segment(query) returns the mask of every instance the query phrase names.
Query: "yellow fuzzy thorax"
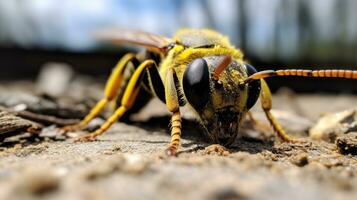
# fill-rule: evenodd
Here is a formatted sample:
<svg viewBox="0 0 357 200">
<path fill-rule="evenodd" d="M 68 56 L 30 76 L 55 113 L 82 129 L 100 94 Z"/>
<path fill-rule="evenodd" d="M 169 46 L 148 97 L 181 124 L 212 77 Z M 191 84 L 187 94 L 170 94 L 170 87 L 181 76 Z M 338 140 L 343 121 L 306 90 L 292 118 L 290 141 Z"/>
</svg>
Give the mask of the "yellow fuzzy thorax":
<svg viewBox="0 0 357 200">
<path fill-rule="evenodd" d="M 189 35 L 189 37 L 198 37 L 203 36 L 209 41 L 213 41 L 218 45 L 220 45 L 226 47 L 231 47 L 229 40 L 229 38 L 213 30 L 209 29 L 197 29 L 183 28 L 176 32 L 173 38 L 177 43 L 180 43 L 181 42 L 181 38 L 185 36 L 185 35 Z"/>
<path fill-rule="evenodd" d="M 181 45 L 177 45 L 171 50 L 161 64 L 160 69 L 160 74 L 164 77 L 166 76 L 166 72 L 168 68 L 175 68 L 175 71 L 179 74 L 183 73 L 187 65 L 197 58 L 201 58 L 206 56 L 221 55 L 231 55 L 234 60 L 238 60 L 243 62 L 243 55 L 238 49 L 230 48 L 225 48 L 220 46 L 216 46 L 212 48 L 186 48 L 186 49 L 182 46 Z"/>
<path fill-rule="evenodd" d="M 188 64 L 192 62 L 194 59 L 201 58 L 208 56 L 223 55 L 230 55 L 234 60 L 243 62 L 243 55 L 241 51 L 230 44 L 229 39 L 221 34 L 215 31 L 208 29 L 180 29 L 175 35 L 173 39 L 177 44 L 168 52 L 166 56 L 162 61 L 160 67 L 160 74 L 165 81 L 167 69 L 174 68 L 178 76 L 182 78 L 182 74 L 183 74 Z M 195 39 L 202 38 L 208 43 L 213 44 L 212 47 L 200 47 L 196 48 L 184 46 L 182 39 L 186 39 L 191 38 Z"/>
<path fill-rule="evenodd" d="M 219 46 L 216 46 L 212 48 L 188 48 L 181 52 L 176 58 L 175 63 L 180 64 L 187 64 L 191 62 L 193 60 L 197 58 L 208 56 L 217 55 L 231 55 L 233 59 L 240 60 L 244 59 L 242 54 L 239 50 L 232 48 L 227 48 Z"/>
</svg>

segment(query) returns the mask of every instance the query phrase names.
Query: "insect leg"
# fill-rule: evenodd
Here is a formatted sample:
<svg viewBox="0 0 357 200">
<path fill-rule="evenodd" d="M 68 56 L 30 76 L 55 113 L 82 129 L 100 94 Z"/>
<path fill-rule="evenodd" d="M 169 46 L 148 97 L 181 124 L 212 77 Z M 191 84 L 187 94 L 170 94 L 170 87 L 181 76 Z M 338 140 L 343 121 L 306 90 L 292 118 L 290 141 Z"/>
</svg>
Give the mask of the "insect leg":
<svg viewBox="0 0 357 200">
<path fill-rule="evenodd" d="M 78 138 L 77 141 L 90 141 L 95 140 L 96 137 L 104 133 L 110 126 L 121 118 L 126 111 L 132 107 L 134 103 L 140 88 L 145 69 L 153 66 L 156 67 L 155 61 L 151 60 L 147 60 L 142 63 L 139 66 L 135 71 L 130 79 L 123 96 L 121 100 L 121 104 L 120 106 L 108 120 L 98 129 L 94 132 L 88 135 Z"/>
<path fill-rule="evenodd" d="M 181 117 L 179 107 L 179 101 L 177 89 L 174 77 L 175 73 L 174 69 L 170 68 L 168 72 L 166 77 L 165 92 L 166 105 L 168 109 L 172 114 L 171 121 L 171 140 L 169 145 L 165 152 L 167 156 L 168 155 L 171 156 L 176 155 L 178 147 L 180 143 L 181 131 Z"/>
<path fill-rule="evenodd" d="M 258 72 L 250 76 L 239 84 L 243 86 L 255 80 L 261 80 L 261 101 L 263 109 L 269 121 L 280 138 L 285 141 L 293 142 L 296 140 L 291 139 L 286 133 L 279 123 L 273 116 L 270 111 L 272 105 L 271 102 L 271 94 L 266 82 L 262 79 L 275 76 L 287 76 L 310 77 L 317 77 L 338 78 L 353 79 L 357 79 L 357 70 L 334 70 L 336 69 L 328 70 L 314 70 L 292 69 L 288 69 L 286 70 L 276 70 L 278 71 L 271 70 L 267 70 Z"/>
<path fill-rule="evenodd" d="M 64 127 L 63 130 L 67 131 L 71 131 L 80 129 L 87 125 L 87 124 L 103 110 L 108 103 L 115 100 L 117 96 L 117 92 L 121 85 L 121 84 L 125 70 L 125 69 L 128 65 L 129 62 L 136 62 L 138 63 L 134 54 L 130 53 L 129 53 L 122 57 L 121 59 L 115 67 L 112 72 L 106 84 L 105 90 L 104 95 L 105 93 L 105 97 L 98 102 L 91 110 L 87 116 L 80 122 L 77 124 L 69 126 Z"/>
<path fill-rule="evenodd" d="M 270 111 L 272 107 L 272 99 L 270 90 L 267 84 L 264 80 L 265 79 L 261 79 L 261 104 L 263 109 L 265 113 L 267 118 L 272 126 L 274 130 L 281 139 L 286 142 L 295 142 L 296 140 L 290 137 L 285 131 Z"/>
</svg>

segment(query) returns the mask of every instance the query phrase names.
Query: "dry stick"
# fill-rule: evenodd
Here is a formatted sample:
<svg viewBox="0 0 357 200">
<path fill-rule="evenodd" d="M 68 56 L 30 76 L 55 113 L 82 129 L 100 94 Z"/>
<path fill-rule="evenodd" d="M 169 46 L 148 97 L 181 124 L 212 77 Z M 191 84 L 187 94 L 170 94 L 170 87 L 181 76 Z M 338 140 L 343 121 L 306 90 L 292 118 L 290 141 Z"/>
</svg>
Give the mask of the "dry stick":
<svg viewBox="0 0 357 200">
<path fill-rule="evenodd" d="M 48 125 L 50 124 L 54 124 L 60 126 L 64 126 L 74 124 L 79 122 L 79 120 L 75 119 L 63 119 L 52 116 L 45 115 L 41 114 L 34 113 L 29 111 L 15 111 L 11 109 L 5 108 L 1 106 L 0 105 L 0 110 L 2 110 L 6 111 L 23 118 L 34 121 L 40 123 Z"/>
<path fill-rule="evenodd" d="M 18 135 L 24 132 L 28 132 L 32 134 L 38 134 L 39 132 L 43 127 L 39 124 L 35 122 L 25 119 L 14 114 L 15 113 L 5 111 L 0 109 L 0 142 L 1 142 L 5 139 L 13 136 Z"/>
</svg>

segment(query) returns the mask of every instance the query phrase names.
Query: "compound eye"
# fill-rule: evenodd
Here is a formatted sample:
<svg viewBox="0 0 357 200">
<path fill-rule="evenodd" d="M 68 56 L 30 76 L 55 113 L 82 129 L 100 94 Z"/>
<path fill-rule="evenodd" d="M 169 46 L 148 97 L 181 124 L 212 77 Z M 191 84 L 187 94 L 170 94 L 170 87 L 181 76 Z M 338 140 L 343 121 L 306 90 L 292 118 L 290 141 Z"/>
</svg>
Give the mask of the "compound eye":
<svg viewBox="0 0 357 200">
<path fill-rule="evenodd" d="M 260 94 L 261 86 L 260 80 L 256 80 L 254 81 L 249 83 L 248 86 L 248 96 L 246 104 L 246 106 L 248 110 L 254 106 L 258 99 Z M 258 72 L 257 71 L 253 66 L 252 66 L 248 64 L 245 64 L 245 67 L 247 71 L 247 75 L 250 76 Z"/>
<path fill-rule="evenodd" d="M 183 77 L 183 87 L 184 93 L 188 102 L 196 109 L 200 109 L 206 105 L 209 99 L 209 71 L 207 63 L 204 59 L 200 58 L 193 60 L 187 67 Z"/>
</svg>

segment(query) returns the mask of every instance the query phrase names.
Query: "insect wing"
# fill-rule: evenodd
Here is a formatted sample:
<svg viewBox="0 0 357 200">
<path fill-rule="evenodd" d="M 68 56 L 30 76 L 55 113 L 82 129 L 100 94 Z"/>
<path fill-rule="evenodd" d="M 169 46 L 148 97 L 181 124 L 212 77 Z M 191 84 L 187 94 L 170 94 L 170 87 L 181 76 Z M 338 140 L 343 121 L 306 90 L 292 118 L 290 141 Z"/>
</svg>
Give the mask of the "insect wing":
<svg viewBox="0 0 357 200">
<path fill-rule="evenodd" d="M 115 44 L 130 44 L 143 46 L 149 50 L 160 53 L 164 53 L 167 52 L 169 46 L 174 43 L 174 41 L 168 38 L 161 36 L 149 33 L 142 31 L 132 30 L 112 29 L 109 29 L 105 30 L 99 31 L 94 34 L 97 39 L 104 41 L 108 41 Z"/>
</svg>

